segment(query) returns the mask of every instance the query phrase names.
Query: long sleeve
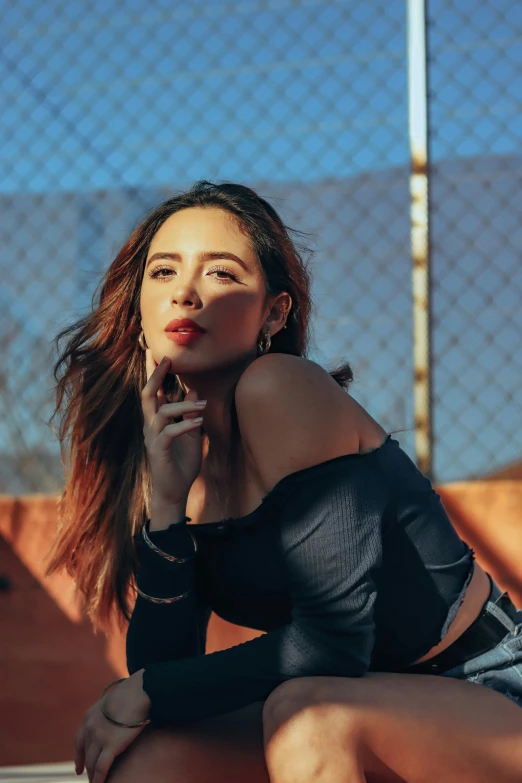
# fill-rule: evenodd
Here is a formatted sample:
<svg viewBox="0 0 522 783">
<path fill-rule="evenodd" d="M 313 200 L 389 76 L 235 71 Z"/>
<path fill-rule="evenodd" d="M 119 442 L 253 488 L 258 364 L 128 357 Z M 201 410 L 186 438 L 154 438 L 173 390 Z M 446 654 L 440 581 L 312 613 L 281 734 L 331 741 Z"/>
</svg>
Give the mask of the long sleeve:
<svg viewBox="0 0 522 783">
<path fill-rule="evenodd" d="M 320 675 L 361 677 L 368 669 L 374 641 L 373 609 L 376 596 L 373 574 L 382 559 L 381 520 L 389 500 L 387 491 L 377 468 L 368 468 L 363 461 L 347 466 L 337 463 L 327 463 L 295 481 L 290 477 L 278 513 L 278 553 L 284 565 L 292 607 L 292 621 L 257 638 L 224 650 L 202 656 L 151 663 L 145 666 L 143 685 L 151 701 L 151 722 L 156 725 L 192 721 L 232 711 L 253 702 L 264 700 L 280 682 L 296 677 Z"/>
<path fill-rule="evenodd" d="M 145 543 L 141 532 L 134 537 L 138 551 L 139 569 L 136 578 L 137 585 L 145 594 L 155 597 L 170 597 L 187 593 L 185 597 L 171 603 L 157 604 L 146 599 L 138 594 L 126 633 L 126 656 L 129 675 L 148 664 L 199 655 L 204 655 L 206 632 L 210 611 L 203 601 L 197 584 L 193 541 L 184 523 L 172 523 L 167 530 L 148 532 L 149 538 L 160 549 L 175 556 L 189 559 L 182 563 L 170 562 L 154 551 Z"/>
</svg>

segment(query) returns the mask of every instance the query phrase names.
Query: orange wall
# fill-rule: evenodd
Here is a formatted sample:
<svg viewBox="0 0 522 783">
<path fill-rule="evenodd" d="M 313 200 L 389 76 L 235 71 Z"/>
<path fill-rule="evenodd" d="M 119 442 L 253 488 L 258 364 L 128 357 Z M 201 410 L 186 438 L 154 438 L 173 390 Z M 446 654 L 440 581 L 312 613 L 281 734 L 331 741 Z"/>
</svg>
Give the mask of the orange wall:
<svg viewBox="0 0 522 783">
<path fill-rule="evenodd" d="M 124 647 L 124 635 L 116 630 L 107 639 L 102 635 L 95 636 L 74 599 L 72 579 L 62 573 L 45 579 L 43 558 L 48 551 L 56 522 L 56 496 L 30 495 L 22 497 L 0 496 L 0 575 L 7 577 L 11 586 L 0 594 L 0 617 L 2 684 L 0 695 L 0 766 L 7 765 L 65 761 L 74 758 L 73 741 L 86 710 L 98 699 L 105 684 L 118 677 L 127 676 Z M 511 480 L 458 483 L 437 487 L 443 503 L 460 535 L 475 549 L 477 559 L 510 594 L 517 606 L 522 606 L 522 481 Z M 207 653 L 259 636 L 260 632 L 231 625 L 213 614 L 209 623 Z"/>
</svg>

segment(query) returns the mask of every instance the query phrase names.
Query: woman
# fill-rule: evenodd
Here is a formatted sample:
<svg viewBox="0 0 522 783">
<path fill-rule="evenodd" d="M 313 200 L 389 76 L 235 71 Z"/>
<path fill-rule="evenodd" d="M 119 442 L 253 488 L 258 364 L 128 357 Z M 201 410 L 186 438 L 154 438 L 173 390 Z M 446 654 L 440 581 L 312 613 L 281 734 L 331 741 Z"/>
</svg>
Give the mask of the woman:
<svg viewBox="0 0 522 783">
<path fill-rule="evenodd" d="M 56 414 L 67 396 L 59 437 L 70 435 L 70 466 L 60 508 L 61 521 L 48 574 L 65 565 L 76 581 L 95 629 L 107 627 L 113 610 L 126 623 L 128 677 L 110 684 L 87 714 L 74 740 L 77 774 L 86 768 L 91 783 L 147 781 L 309 782 L 374 781 L 507 783 L 522 780 L 522 615 L 474 560 L 473 551 L 457 536 L 434 489 L 391 436 L 345 391 L 353 376 L 347 364 L 330 373 L 306 358 L 310 307 L 309 276 L 301 254 L 275 210 L 247 186 L 202 182 L 161 205 L 135 230 L 110 267 L 93 313 L 58 336 L 72 334 L 55 368 L 67 367 L 58 382 Z M 267 632 L 229 649 L 205 655 L 206 628 L 212 609 L 229 621 Z M 138 595 L 131 611 L 126 603 L 135 581 Z"/>
</svg>

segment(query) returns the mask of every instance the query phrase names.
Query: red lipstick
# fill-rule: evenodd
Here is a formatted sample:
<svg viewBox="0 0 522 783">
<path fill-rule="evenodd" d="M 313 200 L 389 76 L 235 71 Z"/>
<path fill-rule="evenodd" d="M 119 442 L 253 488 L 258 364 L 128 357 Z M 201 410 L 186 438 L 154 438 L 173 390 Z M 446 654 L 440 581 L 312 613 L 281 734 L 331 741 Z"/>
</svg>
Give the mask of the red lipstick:
<svg viewBox="0 0 522 783">
<path fill-rule="evenodd" d="M 188 345 L 196 342 L 204 336 L 203 332 L 196 330 L 184 332 L 180 331 L 167 331 L 166 334 L 167 339 L 180 345 Z"/>
<path fill-rule="evenodd" d="M 206 331 L 201 325 L 189 318 L 178 318 L 170 321 L 165 327 L 166 337 L 177 344 L 182 345 L 189 345 L 199 340 Z"/>
<path fill-rule="evenodd" d="M 185 318 L 179 319 L 180 318 L 171 320 L 166 326 L 164 331 L 169 332 L 177 331 L 181 329 L 191 330 L 195 330 L 201 333 L 206 332 L 206 329 L 196 322 L 189 318 Z"/>
</svg>

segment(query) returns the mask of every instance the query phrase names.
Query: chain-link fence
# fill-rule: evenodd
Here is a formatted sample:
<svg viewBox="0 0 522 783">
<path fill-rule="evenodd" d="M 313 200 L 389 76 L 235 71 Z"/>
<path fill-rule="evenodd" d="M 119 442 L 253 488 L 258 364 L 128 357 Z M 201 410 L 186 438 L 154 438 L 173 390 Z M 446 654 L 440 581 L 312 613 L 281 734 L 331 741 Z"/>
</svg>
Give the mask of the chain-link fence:
<svg viewBox="0 0 522 783">
<path fill-rule="evenodd" d="M 270 201 L 289 225 L 313 234 L 315 253 L 312 265 L 314 310 L 311 358 L 326 366 L 345 356 L 355 371 L 351 392 L 387 430 L 405 430 L 396 436 L 412 457 L 415 419 L 412 400 L 412 331 L 406 7 L 396 0 L 370 2 L 297 0 L 233 3 L 192 0 L 177 7 L 162 0 L 77 3 L 2 0 L 1 109 L 1 310 L 3 351 L 0 384 L 1 492 L 59 492 L 62 480 L 57 440 L 45 423 L 52 410 L 51 341 L 58 330 L 89 308 L 93 289 L 128 233 L 153 205 L 200 179 L 246 183 Z M 430 2 L 428 21 L 433 180 L 431 194 L 434 313 L 434 478 L 443 482 L 473 476 L 520 457 L 521 393 L 522 348 L 519 341 L 522 291 L 520 247 L 520 97 L 514 86 L 520 74 L 522 18 L 516 4 L 493 0 L 468 0 L 458 3 Z"/>
<path fill-rule="evenodd" d="M 522 124 L 522 6 L 510 0 L 480 0 L 476 3 L 434 2 L 428 5 L 428 33 L 430 82 L 431 194 L 433 297 L 433 355 L 434 371 L 433 400 L 435 443 L 434 474 L 453 479 L 486 473 L 522 457 Z"/>
</svg>

